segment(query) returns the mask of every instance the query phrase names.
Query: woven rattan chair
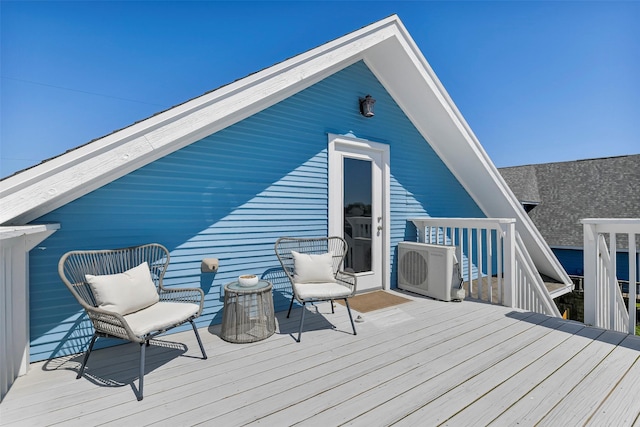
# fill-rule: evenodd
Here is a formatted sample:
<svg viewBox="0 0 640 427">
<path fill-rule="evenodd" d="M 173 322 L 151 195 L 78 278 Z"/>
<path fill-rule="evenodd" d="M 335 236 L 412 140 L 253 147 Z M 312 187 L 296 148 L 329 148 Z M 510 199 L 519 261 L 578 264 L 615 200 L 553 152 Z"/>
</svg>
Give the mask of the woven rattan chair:
<svg viewBox="0 0 640 427">
<path fill-rule="evenodd" d="M 169 263 L 169 251 L 163 246 L 155 243 L 140 246 L 110 250 L 71 251 L 61 257 L 58 267 L 59 274 L 62 280 L 86 312 L 94 327 L 94 333 L 87 350 L 77 377 L 81 378 L 93 347 L 98 337 L 117 338 L 140 343 L 140 355 L 138 400 L 142 400 L 145 368 L 145 348 L 152 338 L 171 329 L 187 322 L 191 323 L 204 359 L 207 357 L 194 321 L 201 313 L 203 308 L 204 292 L 197 288 L 179 288 L 175 289 L 163 287 L 163 278 Z"/>
<path fill-rule="evenodd" d="M 354 333 L 356 336 L 356 331 L 348 300 L 355 294 L 357 282 L 355 275 L 341 270 L 348 247 L 346 241 L 340 237 L 306 238 L 298 238 L 282 237 L 275 242 L 275 252 L 281 264 L 291 283 L 293 292 L 287 317 L 289 319 L 294 299 L 303 304 L 297 341 L 300 342 L 305 313 L 305 305 L 309 302 L 329 301 L 344 299 Z M 332 313 L 335 311 L 332 302 Z"/>
</svg>

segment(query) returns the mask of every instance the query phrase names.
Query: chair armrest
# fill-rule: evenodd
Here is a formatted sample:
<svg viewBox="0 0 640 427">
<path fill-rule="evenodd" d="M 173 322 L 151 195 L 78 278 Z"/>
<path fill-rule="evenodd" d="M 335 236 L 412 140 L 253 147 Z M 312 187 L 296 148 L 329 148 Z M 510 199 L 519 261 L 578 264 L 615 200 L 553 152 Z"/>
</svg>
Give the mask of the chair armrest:
<svg viewBox="0 0 640 427">
<path fill-rule="evenodd" d="M 337 271 L 335 279 L 341 284 L 346 286 L 350 288 L 353 296 L 355 294 L 357 285 L 357 278 L 354 273 L 352 273 L 341 271 Z"/>
<path fill-rule="evenodd" d="M 97 333 L 132 341 L 135 342 L 144 342 L 141 338 L 135 335 L 122 315 L 118 313 L 106 310 L 96 307 L 84 307 Z"/>
<path fill-rule="evenodd" d="M 160 301 L 186 302 L 198 304 L 200 307 L 196 317 L 200 316 L 204 305 L 204 291 L 199 288 L 164 288 L 164 287 L 159 290 Z"/>
</svg>

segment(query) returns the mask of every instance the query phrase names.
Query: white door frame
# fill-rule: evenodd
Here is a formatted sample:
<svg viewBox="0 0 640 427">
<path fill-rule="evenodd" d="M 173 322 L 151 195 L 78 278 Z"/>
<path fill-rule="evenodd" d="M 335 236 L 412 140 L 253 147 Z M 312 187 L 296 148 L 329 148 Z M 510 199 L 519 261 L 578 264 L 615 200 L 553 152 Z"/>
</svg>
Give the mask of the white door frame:
<svg viewBox="0 0 640 427">
<path fill-rule="evenodd" d="M 388 290 L 390 286 L 390 235 L 389 231 L 390 217 L 390 149 L 389 145 L 349 136 L 333 134 L 329 133 L 328 138 L 328 218 L 329 235 L 343 235 L 343 153 L 374 153 L 381 157 L 382 161 L 381 169 L 382 179 L 381 204 L 382 214 L 380 243 L 381 257 L 381 267 L 382 289 Z M 375 222 L 371 225 L 377 226 Z"/>
</svg>

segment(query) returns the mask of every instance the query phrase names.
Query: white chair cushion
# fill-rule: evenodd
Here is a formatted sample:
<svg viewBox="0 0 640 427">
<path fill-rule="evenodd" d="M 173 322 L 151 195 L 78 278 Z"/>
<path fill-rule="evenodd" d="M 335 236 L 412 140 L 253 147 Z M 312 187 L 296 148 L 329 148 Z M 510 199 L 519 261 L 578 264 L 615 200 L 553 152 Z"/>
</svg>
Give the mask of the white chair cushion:
<svg viewBox="0 0 640 427">
<path fill-rule="evenodd" d="M 294 281 L 297 283 L 320 283 L 335 282 L 335 277 L 333 269 L 333 254 L 330 252 L 323 254 L 302 254 L 295 251 L 291 251 L 294 261 Z"/>
<path fill-rule="evenodd" d="M 352 291 L 347 287 L 334 282 L 327 282 L 323 283 L 294 283 L 294 289 L 297 296 L 302 300 L 317 299 L 331 299 L 344 298 L 351 295 Z"/>
<path fill-rule="evenodd" d="M 145 262 L 135 267 L 120 274 L 94 276 L 88 274 L 84 276 L 92 291 L 98 306 L 103 309 L 116 312 L 123 315 L 138 311 L 158 302 L 159 298 L 155 285 L 151 277 L 148 264 Z"/>
<path fill-rule="evenodd" d="M 189 318 L 197 313 L 199 309 L 199 305 L 194 303 L 168 302 L 163 301 L 157 303 L 142 310 L 123 316 L 136 336 L 142 336 L 150 332 L 161 330 L 171 327 L 184 322 Z"/>
</svg>

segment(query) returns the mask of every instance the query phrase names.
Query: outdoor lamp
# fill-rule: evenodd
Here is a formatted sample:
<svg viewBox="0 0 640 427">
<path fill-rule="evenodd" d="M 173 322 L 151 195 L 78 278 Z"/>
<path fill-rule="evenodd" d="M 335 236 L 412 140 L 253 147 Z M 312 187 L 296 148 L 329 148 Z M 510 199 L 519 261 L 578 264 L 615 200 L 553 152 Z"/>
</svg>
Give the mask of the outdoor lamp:
<svg viewBox="0 0 640 427">
<path fill-rule="evenodd" d="M 369 95 L 366 95 L 365 98 L 359 98 L 360 113 L 365 117 L 373 117 L 374 115 L 373 107 L 376 100 Z"/>
</svg>

